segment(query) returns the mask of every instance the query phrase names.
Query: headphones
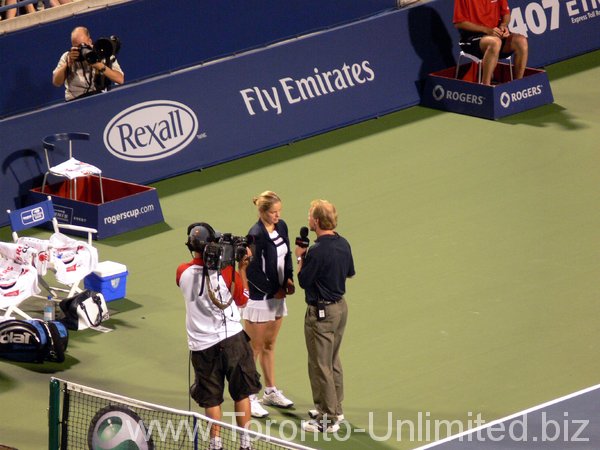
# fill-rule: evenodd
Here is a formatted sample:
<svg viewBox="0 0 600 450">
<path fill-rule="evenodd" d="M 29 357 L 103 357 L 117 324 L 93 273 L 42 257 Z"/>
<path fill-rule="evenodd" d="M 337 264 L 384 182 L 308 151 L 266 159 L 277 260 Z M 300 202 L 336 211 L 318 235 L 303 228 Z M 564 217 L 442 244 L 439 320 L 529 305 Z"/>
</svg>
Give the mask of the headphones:
<svg viewBox="0 0 600 450">
<path fill-rule="evenodd" d="M 187 240 L 185 244 L 189 250 L 191 252 L 195 251 L 199 253 L 202 253 L 206 244 L 210 242 L 215 242 L 217 239 L 217 232 L 208 224 L 204 222 L 197 222 L 189 225 L 187 231 Z"/>
</svg>

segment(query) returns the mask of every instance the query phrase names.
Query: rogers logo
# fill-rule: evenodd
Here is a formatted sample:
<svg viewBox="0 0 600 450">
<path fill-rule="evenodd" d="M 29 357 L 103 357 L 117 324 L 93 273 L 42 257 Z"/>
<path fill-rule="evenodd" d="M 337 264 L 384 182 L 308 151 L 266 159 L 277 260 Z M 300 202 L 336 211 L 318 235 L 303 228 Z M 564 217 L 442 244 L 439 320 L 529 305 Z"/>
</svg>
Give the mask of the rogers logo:
<svg viewBox="0 0 600 450">
<path fill-rule="evenodd" d="M 198 128 L 198 121 L 194 112 L 184 104 L 168 100 L 155 100 L 134 105 L 124 110 L 110 121 L 104 131 L 104 143 L 108 150 L 115 156 L 121 159 L 133 161 L 147 161 L 165 158 L 184 149 L 195 138 Z"/>
<path fill-rule="evenodd" d="M 437 101 L 448 100 L 462 103 L 466 103 L 479 105 L 483 105 L 485 100 L 485 96 L 470 94 L 470 93 L 454 91 L 447 89 L 438 84 L 432 90 L 432 95 L 433 99 Z"/>
<path fill-rule="evenodd" d="M 541 95 L 543 91 L 543 85 L 536 85 L 522 90 L 510 93 L 510 96 L 507 92 L 503 92 L 500 97 L 500 101 L 502 106 L 506 109 L 512 103 L 522 101 L 538 95 Z"/>
<path fill-rule="evenodd" d="M 432 94 L 433 98 L 437 101 L 439 101 L 443 99 L 445 95 L 445 91 L 443 87 L 439 85 L 436 85 L 433 89 Z"/>
</svg>

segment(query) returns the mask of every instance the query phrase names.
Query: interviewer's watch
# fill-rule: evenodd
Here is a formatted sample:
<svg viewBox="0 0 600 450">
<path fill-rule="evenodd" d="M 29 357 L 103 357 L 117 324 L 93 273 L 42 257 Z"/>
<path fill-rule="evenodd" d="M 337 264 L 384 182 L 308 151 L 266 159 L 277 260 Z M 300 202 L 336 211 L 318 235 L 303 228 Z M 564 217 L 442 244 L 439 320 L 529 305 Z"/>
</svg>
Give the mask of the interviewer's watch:
<svg viewBox="0 0 600 450">
<path fill-rule="evenodd" d="M 104 74 L 105 70 L 106 72 L 107 67 L 105 64 L 100 70 L 99 68 L 99 73 L 102 74 Z"/>
</svg>

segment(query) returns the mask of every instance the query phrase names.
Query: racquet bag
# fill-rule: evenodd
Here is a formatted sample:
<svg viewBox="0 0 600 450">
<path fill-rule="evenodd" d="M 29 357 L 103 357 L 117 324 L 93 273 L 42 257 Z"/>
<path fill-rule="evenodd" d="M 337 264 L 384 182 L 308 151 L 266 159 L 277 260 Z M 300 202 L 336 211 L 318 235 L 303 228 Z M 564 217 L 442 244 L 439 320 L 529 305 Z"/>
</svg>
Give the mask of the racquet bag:
<svg viewBox="0 0 600 450">
<path fill-rule="evenodd" d="M 0 321 L 0 357 L 19 362 L 34 362 L 41 363 L 45 361 L 61 362 L 65 361 L 65 353 L 68 343 L 68 331 L 62 322 L 54 321 L 46 322 L 38 319 L 26 320 L 9 319 L 4 321 Z"/>
</svg>

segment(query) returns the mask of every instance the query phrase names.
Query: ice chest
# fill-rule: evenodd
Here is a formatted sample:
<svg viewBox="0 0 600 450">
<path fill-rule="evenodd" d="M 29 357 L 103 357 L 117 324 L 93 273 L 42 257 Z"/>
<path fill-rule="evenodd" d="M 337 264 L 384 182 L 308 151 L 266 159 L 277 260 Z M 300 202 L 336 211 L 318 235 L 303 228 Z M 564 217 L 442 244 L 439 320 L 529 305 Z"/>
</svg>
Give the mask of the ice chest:
<svg viewBox="0 0 600 450">
<path fill-rule="evenodd" d="M 91 290 L 102 293 L 107 302 L 119 299 L 124 298 L 126 294 L 127 267 L 123 264 L 110 261 L 104 261 L 99 263 L 96 269 L 84 278 L 84 287 Z"/>
</svg>

